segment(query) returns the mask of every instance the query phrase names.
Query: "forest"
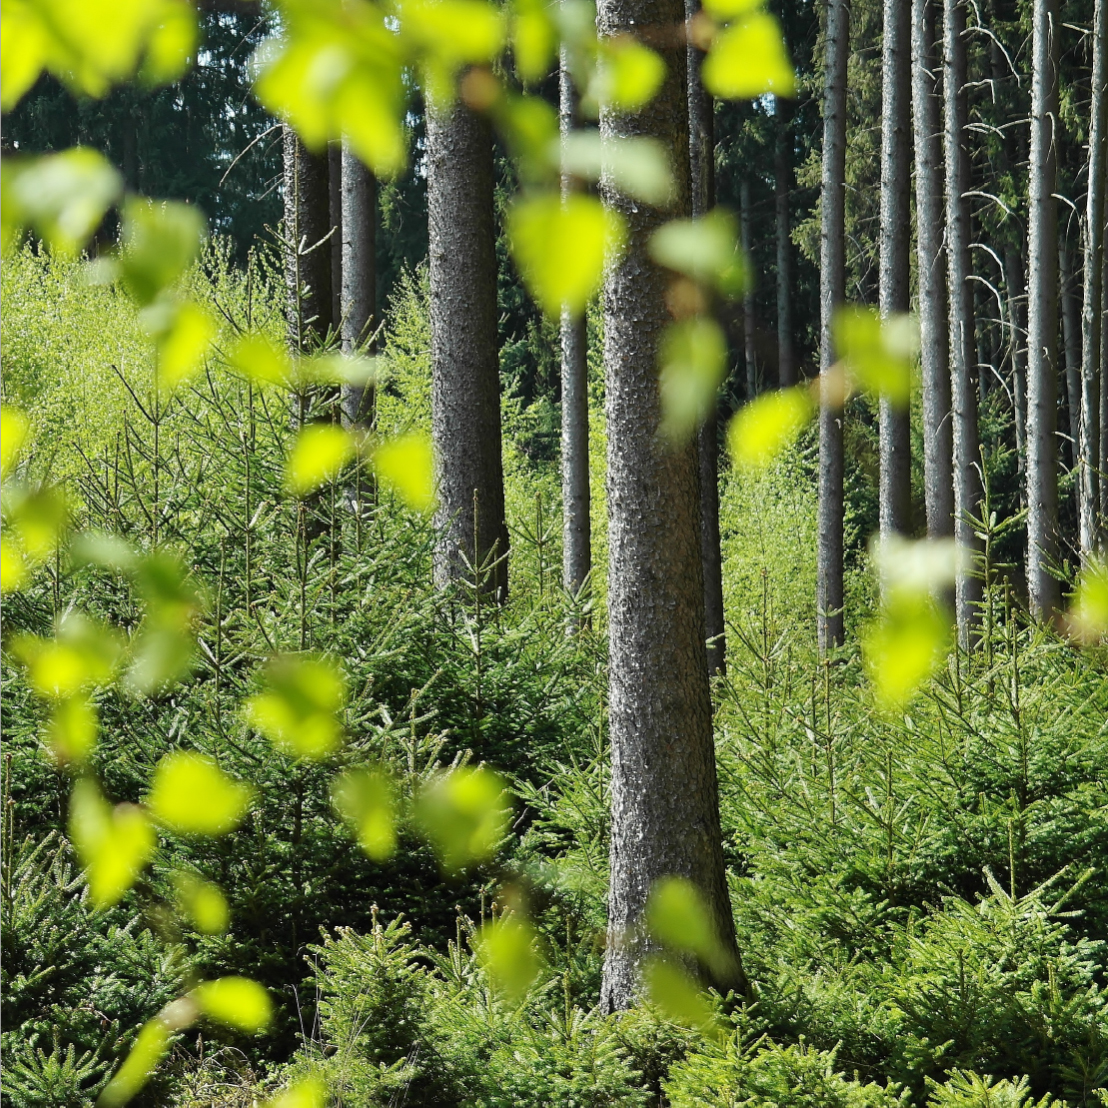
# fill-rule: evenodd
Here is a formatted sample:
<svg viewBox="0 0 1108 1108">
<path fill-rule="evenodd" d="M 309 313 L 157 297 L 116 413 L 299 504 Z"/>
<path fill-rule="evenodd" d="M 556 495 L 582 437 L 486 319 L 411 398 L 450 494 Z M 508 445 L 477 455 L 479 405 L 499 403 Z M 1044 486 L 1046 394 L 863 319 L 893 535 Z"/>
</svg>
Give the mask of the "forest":
<svg viewBox="0 0 1108 1108">
<path fill-rule="evenodd" d="M 4 0 L 0 18 L 2 781 L 0 872 L 2 1105 L 96 1108 L 1108 1108 L 1108 0 Z"/>
</svg>

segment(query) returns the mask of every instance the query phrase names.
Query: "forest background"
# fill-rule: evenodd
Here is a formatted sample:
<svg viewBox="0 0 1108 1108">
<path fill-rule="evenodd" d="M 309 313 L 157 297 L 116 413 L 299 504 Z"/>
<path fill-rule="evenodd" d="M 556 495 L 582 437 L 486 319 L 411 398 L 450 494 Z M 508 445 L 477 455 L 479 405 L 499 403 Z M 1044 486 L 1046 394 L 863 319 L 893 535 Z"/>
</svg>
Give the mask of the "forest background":
<svg viewBox="0 0 1108 1108">
<path fill-rule="evenodd" d="M 930 104 L 942 121 L 964 110 L 961 204 L 938 206 L 948 252 L 963 240 L 969 268 L 935 292 L 967 342 L 926 330 L 919 120 L 911 208 L 903 127 L 901 215 L 889 212 L 890 20 L 900 11 L 901 120 L 922 61 L 905 37 L 909 5 L 771 5 L 792 69 L 763 59 L 697 123 L 699 59 L 760 5 L 705 5 L 718 23 L 693 41 L 690 85 L 673 80 L 685 43 L 653 42 L 671 74 L 648 96 L 590 36 L 525 3 L 512 8 L 507 58 L 460 33 L 484 18 L 480 4 L 413 47 L 398 116 L 409 158 L 360 177 L 337 143 L 317 157 L 255 99 L 270 34 L 302 34 L 297 6 L 203 5 L 180 80 L 150 38 L 140 81 L 105 63 L 105 35 L 57 56 L 4 106 L 4 1103 L 21 1104 L 471 1104 L 1092 1105 L 1108 1100 L 1106 720 L 1102 479 L 1103 330 L 1087 330 L 1104 313 L 1093 187 L 1103 223 L 1104 3 L 911 4 L 912 23 L 939 33 L 965 20 L 958 97 L 943 99 L 960 58 L 947 40 Z M 646 668 L 647 690 L 677 676 L 621 608 L 641 566 L 620 562 L 617 459 L 640 447 L 646 460 L 710 453 L 693 486 L 718 506 L 716 627 L 700 513 L 642 528 L 695 558 L 654 585 L 712 639 L 682 659 L 713 675 L 707 733 L 719 795 L 694 797 L 657 765 L 648 786 L 677 812 L 639 883 L 645 993 L 633 1007 L 610 957 L 628 875 L 612 872 L 612 746 L 637 739 L 611 701 L 621 664 Z M 579 325 L 558 316 L 571 291 L 526 253 L 517 212 L 557 174 L 526 138 L 534 100 L 552 106 L 534 130 L 557 137 L 559 39 L 630 84 L 594 94 L 608 140 L 619 143 L 681 116 L 691 164 L 673 199 L 640 193 L 661 174 L 655 148 L 621 146 L 599 191 L 632 229 L 622 262 L 604 241 Z M 446 374 L 472 337 L 435 314 L 454 291 L 434 269 L 436 133 L 424 97 L 439 65 L 490 118 L 486 262 L 462 248 L 451 280 L 492 291 L 481 366 L 493 369 L 476 447 L 436 415 Z M 641 423 L 667 419 L 679 445 L 633 445 L 614 405 L 621 266 L 642 262 L 665 279 L 641 282 L 687 346 L 649 336 L 646 381 L 664 383 Z M 929 363 L 941 347 L 947 381 L 973 395 L 978 452 L 947 445 L 949 507 L 936 511 Z M 1055 44 L 1055 240 L 1043 251 L 1037 88 Z M 717 202 L 735 218 L 681 229 L 669 254 L 646 262 L 638 209 L 703 218 Z M 671 850 L 707 812 L 727 908 L 721 923 L 709 876 Z M 468 471 L 450 508 L 450 459 L 489 448 L 497 453 L 473 521 Z M 566 443 L 572 334 L 578 334 L 585 433 Z M 78 145 L 108 156 L 46 177 L 28 156 Z M 357 244 L 341 192 L 355 178 L 374 203 Z M 920 377 L 897 317 L 911 305 L 925 328 Z M 584 147 L 566 177 L 590 199 L 599 147 Z M 374 274 L 360 326 L 351 328 L 349 271 Z M 572 529 L 567 458 L 575 451 L 588 498 Z M 1053 466 L 1057 513 L 1034 523 L 1028 510 Z M 902 242 L 900 303 L 889 299 L 888 244 Z M 188 202 L 188 209 L 115 206 L 124 193 Z M 546 35 L 545 68 L 527 69 L 527 34 Z M 835 314 L 844 302 L 879 307 L 886 318 Z M 601 4 L 604 29 L 641 13 Z M 834 500 L 835 427 L 841 435 L 841 501 Z M 25 6 L 12 5 L 4 33 L 18 39 Z M 499 478 L 504 517 L 484 532 Z M 949 193 L 950 150 L 930 166 Z M 967 558 L 943 544 L 957 522 Z M 568 124 L 588 127 L 588 94 Z M 1032 329 L 1053 352 L 1036 364 Z M 431 509 L 431 439 L 440 501 Z M 206 243 L 186 213 L 208 217 Z"/>
</svg>

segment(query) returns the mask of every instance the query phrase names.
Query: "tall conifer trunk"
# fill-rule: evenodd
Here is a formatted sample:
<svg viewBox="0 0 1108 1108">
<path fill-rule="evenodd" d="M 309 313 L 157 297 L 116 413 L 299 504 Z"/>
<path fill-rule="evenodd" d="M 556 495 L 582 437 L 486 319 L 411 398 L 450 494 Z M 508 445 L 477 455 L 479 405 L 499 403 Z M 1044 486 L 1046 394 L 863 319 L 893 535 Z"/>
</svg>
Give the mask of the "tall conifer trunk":
<svg viewBox="0 0 1108 1108">
<path fill-rule="evenodd" d="M 910 222 L 910 98 L 911 76 L 910 35 L 910 6 L 902 0 L 885 0 L 882 59 L 882 126 L 880 228 L 880 308 L 882 316 L 906 312 L 909 307 L 909 268 L 910 234 L 905 232 Z M 911 469 L 909 407 L 882 397 L 880 404 L 880 483 L 879 514 L 881 535 L 908 532 L 911 522 Z"/>
<path fill-rule="evenodd" d="M 794 180 L 793 161 L 792 102 L 776 96 L 775 101 L 776 142 L 775 154 L 776 282 L 778 361 L 778 385 L 784 388 L 796 384 L 798 377 L 793 332 L 792 305 L 792 254 L 790 200 Z"/>
<path fill-rule="evenodd" d="M 844 485 L 842 388 L 835 385 L 832 372 L 836 357 L 832 335 L 832 318 L 845 298 L 845 198 L 846 92 L 850 10 L 846 0 L 828 0 L 827 9 L 821 189 L 820 341 L 821 398 L 819 420 L 819 472 L 817 562 L 817 626 L 819 650 L 826 651 L 842 643 L 844 635 L 843 603 Z"/>
<path fill-rule="evenodd" d="M 1076 289 L 1072 250 L 1059 233 L 1058 258 L 1062 329 L 1062 347 L 1066 392 L 1067 434 L 1066 455 L 1071 469 L 1076 469 L 1079 463 L 1080 421 L 1080 402 L 1081 392 L 1080 379 L 1081 345 L 1080 298 Z M 1079 504 L 1080 481 L 1076 481 L 1074 491 Z"/>
<path fill-rule="evenodd" d="M 743 292 L 742 301 L 744 352 L 747 400 L 755 399 L 759 390 L 759 377 L 757 359 L 755 301 L 752 281 Z M 751 260 L 753 253 L 752 204 L 751 185 L 748 177 L 744 177 L 740 185 L 740 216 L 741 240 L 744 256 Z"/>
<path fill-rule="evenodd" d="M 1061 604 L 1059 584 L 1052 572 L 1058 560 L 1057 384 L 1058 364 L 1058 311 L 1057 202 L 1054 197 L 1057 179 L 1058 55 L 1058 0 L 1034 0 L 1032 11 L 1033 36 L 1031 133 L 1029 174 L 1028 301 L 1028 351 L 1027 576 L 1030 607 L 1037 619 L 1051 620 Z"/>
<path fill-rule="evenodd" d="M 606 201 L 626 218 L 629 234 L 626 252 L 605 277 L 605 361 L 608 446 L 611 828 L 608 942 L 600 1002 L 608 1011 L 630 1006 L 637 998 L 641 960 L 651 945 L 643 927 L 643 912 L 653 882 L 672 873 L 689 879 L 703 892 L 723 943 L 735 953 L 734 931 L 724 874 L 707 663 L 700 535 L 697 452 L 695 442 L 672 448 L 658 434 L 661 413 L 656 353 L 669 317 L 665 301 L 667 277 L 647 256 L 647 238 L 669 215 L 689 215 L 689 135 L 685 44 L 672 33 L 684 20 L 682 0 L 600 0 L 597 17 L 600 38 L 658 32 L 651 38 L 666 62 L 667 76 L 655 100 L 632 116 L 601 109 L 601 134 L 608 140 L 641 135 L 657 139 L 673 157 L 678 192 L 671 210 L 664 213 L 604 188 Z"/>
<path fill-rule="evenodd" d="M 497 273 L 495 249 L 493 146 L 489 121 L 459 102 L 428 111 L 427 146 L 432 359 L 432 428 L 439 507 L 436 513 L 435 582 L 441 588 L 454 579 L 473 580 L 476 569 L 489 568 L 482 578 L 483 590 L 505 600 L 508 586 L 508 532 L 506 527 L 501 446 L 498 350 Z"/>
<path fill-rule="evenodd" d="M 343 147 L 341 160 L 342 254 L 341 318 L 343 352 L 349 355 L 361 350 L 372 352 L 369 346 L 375 327 L 376 295 L 375 227 L 376 221 L 376 182 L 372 173 L 349 148 Z M 368 429 L 373 425 L 375 412 L 375 395 L 373 386 L 345 385 L 342 391 L 343 418 L 347 424 Z"/>
</svg>

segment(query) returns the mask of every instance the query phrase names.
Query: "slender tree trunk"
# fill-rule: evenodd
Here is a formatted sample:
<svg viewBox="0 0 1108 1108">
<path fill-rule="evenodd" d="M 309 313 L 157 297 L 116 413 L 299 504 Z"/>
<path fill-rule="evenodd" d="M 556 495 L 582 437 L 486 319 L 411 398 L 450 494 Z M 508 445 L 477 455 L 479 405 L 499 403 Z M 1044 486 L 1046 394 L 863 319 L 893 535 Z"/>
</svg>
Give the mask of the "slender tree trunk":
<svg viewBox="0 0 1108 1108">
<path fill-rule="evenodd" d="M 953 450 L 946 275 L 946 260 L 943 241 L 943 153 L 941 123 L 941 68 L 936 49 L 936 13 L 934 0 L 912 0 L 912 89 L 915 141 L 917 238 L 919 283 L 918 306 L 920 317 L 925 489 L 928 536 L 934 539 L 954 535 Z"/>
<path fill-rule="evenodd" d="M 911 101 L 910 6 L 902 0 L 885 0 L 882 58 L 882 118 L 880 232 L 880 309 L 882 316 L 909 311 L 910 200 L 910 121 Z M 880 404 L 880 481 L 879 514 L 881 535 L 909 532 L 911 524 L 911 460 L 909 406 L 882 397 Z"/>
<path fill-rule="evenodd" d="M 689 215 L 688 124 L 685 46 L 670 34 L 658 43 L 668 68 L 656 100 L 632 116 L 601 110 L 601 133 L 607 140 L 641 135 L 657 139 L 673 156 L 678 195 L 671 210 L 664 213 L 610 191 L 604 198 L 626 218 L 629 234 L 626 253 L 605 275 L 605 359 L 608 448 L 611 797 L 612 811 L 608 942 L 600 1001 L 606 1010 L 625 1008 L 636 1000 L 641 960 L 651 945 L 641 920 L 652 883 L 671 873 L 691 880 L 703 893 L 722 941 L 738 959 L 723 863 L 706 652 L 696 446 L 669 447 L 658 434 L 661 413 L 656 361 L 659 343 L 669 318 L 665 302 L 667 278 L 648 258 L 647 238 L 669 215 Z M 597 16 L 599 36 L 636 35 L 645 25 L 672 28 L 685 18 L 681 0 L 600 0 Z"/>
<path fill-rule="evenodd" d="M 718 407 L 713 405 L 697 434 L 700 487 L 700 529 L 708 666 L 709 674 L 724 674 L 726 649 L 719 511 L 719 476 Z M 686 55 L 689 114 L 690 192 L 690 212 L 695 217 L 704 217 L 715 205 L 715 151 L 714 104 L 701 79 L 702 52 L 690 42 Z M 684 0 L 686 20 L 691 21 L 700 9 L 699 0 Z"/>
<path fill-rule="evenodd" d="M 1098 470 L 1098 443 L 1101 433 L 1101 416 L 1098 392 L 1098 376 L 1108 383 L 1108 360 L 1100 353 L 1105 325 L 1101 310 L 1105 256 L 1105 190 L 1108 179 L 1108 0 L 1096 0 L 1093 22 L 1091 98 L 1086 215 L 1086 240 L 1082 318 L 1081 419 L 1079 449 L 1081 462 L 1079 508 L 1079 536 L 1082 559 L 1085 564 L 1098 545 L 1098 504 L 1102 485 L 1108 488 L 1108 476 Z"/>
<path fill-rule="evenodd" d="M 331 259 L 332 319 L 334 328 L 341 333 L 342 308 L 343 252 L 342 246 L 343 238 L 342 220 L 343 208 L 342 170 L 342 141 L 332 141 L 327 147 L 329 202 L 330 221 L 332 230 L 330 255 Z"/>
<path fill-rule="evenodd" d="M 590 491 L 588 383 L 586 319 L 583 312 L 578 318 L 563 310 L 561 321 L 561 381 L 562 403 L 561 452 L 563 508 L 563 586 L 575 597 L 584 585 L 591 570 L 591 495 Z M 563 47 L 559 76 L 560 108 L 560 129 L 563 143 L 577 124 L 577 97 Z M 564 175 L 561 182 L 563 198 L 567 196 L 573 186 L 570 177 Z"/>
<path fill-rule="evenodd" d="M 744 291 L 742 299 L 745 371 L 746 375 L 747 398 L 752 399 L 757 396 L 759 389 L 759 378 L 757 362 L 755 304 L 752 283 Z M 751 186 L 748 178 L 744 178 L 740 185 L 740 222 L 743 253 L 747 259 L 752 259 L 753 243 Z"/>
<path fill-rule="evenodd" d="M 1072 251 L 1059 234 L 1058 260 L 1061 295 L 1062 334 L 1066 389 L 1066 405 L 1068 420 L 1068 445 L 1067 454 L 1071 469 L 1076 469 L 1079 460 L 1081 377 L 1081 311 L 1080 298 L 1076 290 Z M 1079 500 L 1079 481 L 1075 485 L 1075 494 Z"/>
<path fill-rule="evenodd" d="M 963 0 L 944 0 L 944 77 L 946 185 L 946 215 L 953 436 L 953 457 L 956 541 L 967 551 L 978 551 L 981 545 L 971 519 L 979 514 L 982 495 L 978 431 L 974 317 L 970 257 L 971 227 L 967 193 L 970 187 L 970 162 L 967 101 L 966 14 Z M 962 646 L 970 646 L 982 596 L 978 565 L 961 569 L 955 587 L 958 631 Z"/>
<path fill-rule="evenodd" d="M 1102 254 L 1100 370 L 1100 441 L 1099 445 L 1100 503 L 1100 548 L 1102 554 L 1108 553 L 1108 240 Z"/>
<path fill-rule="evenodd" d="M 1005 251 L 1004 270 L 1009 319 L 1012 371 L 1013 417 L 1017 454 L 1017 468 L 1020 486 L 1019 492 L 1021 509 L 1026 507 L 1027 352 L 1026 290 L 1024 280 L 1025 269 L 1022 249 L 1010 248 Z"/>
<path fill-rule="evenodd" d="M 427 112 L 427 151 L 432 355 L 432 428 L 439 507 L 436 513 L 435 582 L 441 588 L 456 579 L 472 580 L 481 568 L 481 588 L 503 600 L 507 597 L 508 576 L 499 389 L 496 244 L 493 202 L 494 180 L 492 133 L 487 120 L 459 102 Z"/>
<path fill-rule="evenodd" d="M 775 119 L 777 128 L 775 156 L 776 268 L 778 363 L 778 385 L 783 388 L 795 385 L 798 377 L 793 332 L 792 307 L 792 254 L 790 200 L 794 179 L 793 161 L 792 102 L 776 96 L 775 101 Z"/>
<path fill-rule="evenodd" d="M 821 183 L 820 364 L 821 381 L 817 561 L 817 625 L 819 649 L 824 652 L 844 642 L 843 600 L 844 596 L 844 495 L 843 412 L 840 390 L 832 380 L 835 355 L 832 334 L 832 318 L 845 299 L 845 199 L 846 91 L 850 9 L 846 0 L 827 0 L 826 46 L 823 118 L 824 124 Z"/>
<path fill-rule="evenodd" d="M 1057 384 L 1058 362 L 1058 333 L 1057 203 L 1054 197 L 1057 177 L 1058 59 L 1058 0 L 1033 0 L 1033 52 L 1030 169 L 1029 176 L 1028 399 L 1028 459 L 1027 470 L 1028 530 L 1027 575 L 1031 612 L 1041 620 L 1052 620 L 1060 606 L 1060 585 L 1051 572 L 1058 562 Z"/>
<path fill-rule="evenodd" d="M 372 173 L 349 148 L 344 146 L 341 158 L 342 262 L 341 309 L 342 344 L 344 353 L 370 352 L 376 312 L 376 182 Z M 342 391 L 343 420 L 349 425 L 368 429 L 373 425 L 375 414 L 375 391 L 373 385 L 344 385 Z"/>
</svg>

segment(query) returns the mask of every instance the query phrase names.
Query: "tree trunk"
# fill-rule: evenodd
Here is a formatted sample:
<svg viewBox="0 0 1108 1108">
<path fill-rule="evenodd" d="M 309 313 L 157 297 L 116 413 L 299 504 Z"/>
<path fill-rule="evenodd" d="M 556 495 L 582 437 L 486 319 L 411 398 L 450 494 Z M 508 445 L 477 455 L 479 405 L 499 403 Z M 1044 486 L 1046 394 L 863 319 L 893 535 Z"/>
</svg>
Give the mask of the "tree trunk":
<svg viewBox="0 0 1108 1108">
<path fill-rule="evenodd" d="M 792 307 L 792 256 L 790 199 L 794 178 L 793 163 L 792 102 L 776 96 L 775 101 L 775 118 L 777 127 L 775 157 L 776 272 L 778 361 L 778 385 L 784 388 L 797 384 L 798 375 L 793 334 Z"/>
<path fill-rule="evenodd" d="M 1034 0 L 1032 12 L 1033 38 L 1031 133 L 1029 177 L 1028 323 L 1028 448 L 1027 481 L 1028 520 L 1027 576 L 1031 611 L 1037 619 L 1052 620 L 1060 606 L 1059 582 L 1052 574 L 1058 560 L 1057 389 L 1058 335 L 1057 203 L 1054 197 L 1057 176 L 1056 123 L 1058 112 L 1058 0 Z"/>
<path fill-rule="evenodd" d="M 820 364 L 821 381 L 817 561 L 817 626 L 819 650 L 823 652 L 842 644 L 844 636 L 843 599 L 844 491 L 843 414 L 840 391 L 831 378 L 836 355 L 832 335 L 832 318 L 845 299 L 845 200 L 846 90 L 850 9 L 846 0 L 829 0 L 827 7 L 825 77 L 823 113 L 824 126 L 821 181 Z"/>
<path fill-rule="evenodd" d="M 911 68 L 910 45 L 910 7 L 901 0 L 885 0 L 882 57 L 882 124 L 880 226 L 880 309 L 882 316 L 909 311 L 910 199 L 910 94 Z M 879 514 L 881 535 L 909 532 L 911 524 L 911 463 L 909 405 L 896 403 L 883 397 L 880 402 L 880 481 Z"/>
<path fill-rule="evenodd" d="M 591 572 L 591 496 L 590 492 L 587 342 L 586 319 L 583 312 L 578 318 L 563 310 L 561 321 L 561 393 L 562 397 L 561 454 L 563 509 L 563 585 L 570 594 L 577 596 Z M 559 76 L 560 108 L 560 129 L 563 143 L 577 124 L 577 97 L 563 47 Z M 567 197 L 572 186 L 571 177 L 563 175 L 561 184 L 563 197 Z"/>
<path fill-rule="evenodd" d="M 453 580 L 479 581 L 481 590 L 505 600 L 508 586 L 508 532 L 506 527 L 501 446 L 498 351 L 497 280 L 493 197 L 494 171 L 491 127 L 486 119 L 460 103 L 427 112 L 427 156 L 432 350 L 432 429 L 439 505 L 435 518 L 437 536 L 434 558 L 434 580 L 440 589 Z"/>
<path fill-rule="evenodd" d="M 332 319 L 334 328 L 341 333 L 343 313 L 342 296 L 343 268 L 343 231 L 342 222 L 343 204 L 342 161 L 342 141 L 332 141 L 327 147 L 329 203 L 330 222 L 332 231 L 330 256 L 331 256 Z"/>
<path fill-rule="evenodd" d="M 1012 370 L 1013 417 L 1017 454 L 1017 469 L 1020 485 L 1019 491 L 1021 508 L 1026 508 L 1026 457 L 1027 399 L 1026 294 L 1023 253 L 1021 249 L 1011 248 L 1005 251 L 1004 269 L 1009 318 Z"/>
<path fill-rule="evenodd" d="M 671 211 L 664 213 L 610 191 L 604 198 L 626 218 L 629 234 L 626 252 L 605 277 L 605 359 L 608 447 L 611 800 L 612 808 L 608 943 L 600 1001 L 607 1011 L 628 1007 L 637 998 L 641 960 L 652 946 L 641 920 L 651 886 L 671 873 L 692 880 L 705 897 L 723 942 L 738 960 L 723 861 L 706 654 L 696 444 L 671 448 L 657 434 L 661 415 L 657 367 L 658 346 L 669 318 L 665 302 L 667 276 L 648 259 L 647 240 L 668 215 L 689 215 L 688 124 L 685 45 L 670 33 L 657 41 L 668 69 L 656 100 L 632 116 L 601 110 L 601 134 L 607 139 L 641 136 L 655 138 L 673 155 L 678 194 Z M 597 16 L 599 36 L 636 35 L 647 25 L 670 29 L 684 21 L 682 0 L 600 0 Z"/>
<path fill-rule="evenodd" d="M 756 398 L 759 390 L 759 378 L 757 362 L 756 337 L 755 304 L 752 281 L 744 290 L 742 299 L 743 321 L 744 355 L 747 395 L 748 400 Z M 740 185 L 740 214 L 741 242 L 744 255 L 748 260 L 752 259 L 753 244 L 751 188 L 749 178 L 744 178 Z"/>
<path fill-rule="evenodd" d="M 714 405 L 697 434 L 700 487 L 700 528 L 708 670 L 710 674 L 723 674 L 726 668 L 726 647 L 719 517 L 718 443 L 718 409 Z M 715 205 L 714 101 L 704 87 L 701 77 L 702 52 L 690 42 L 686 53 L 689 117 L 690 187 L 690 212 L 695 217 L 704 217 Z M 700 9 L 699 0 L 685 0 L 686 21 L 691 21 Z"/>
<path fill-rule="evenodd" d="M 1098 470 L 1098 443 L 1102 432 L 1098 375 L 1108 384 L 1108 359 L 1100 354 L 1105 323 L 1101 310 L 1105 256 L 1105 190 L 1108 177 L 1108 0 L 1096 0 L 1093 23 L 1091 97 L 1086 215 L 1086 240 L 1082 318 L 1081 419 L 1079 449 L 1081 461 L 1079 507 L 1079 535 L 1082 561 L 1086 564 L 1098 545 L 1098 502 L 1103 484 L 1108 490 L 1108 476 Z"/>
<path fill-rule="evenodd" d="M 1102 253 L 1101 314 L 1100 368 L 1100 442 L 1099 446 L 1100 466 L 1100 548 L 1102 554 L 1108 554 L 1108 241 Z"/>
<path fill-rule="evenodd" d="M 343 353 L 371 352 L 372 335 L 375 328 L 376 296 L 375 232 L 376 228 L 376 182 L 372 173 L 349 148 L 343 147 L 341 161 L 342 257 L 341 316 Z M 342 391 L 343 415 L 347 425 L 368 429 L 373 426 L 375 414 L 375 391 L 373 386 L 345 385 Z"/>
<path fill-rule="evenodd" d="M 1079 460 L 1081 376 L 1081 312 L 1080 299 L 1076 291 L 1072 251 L 1060 234 L 1058 249 L 1059 280 L 1061 292 L 1062 336 L 1066 389 L 1066 407 L 1068 419 L 1068 445 L 1067 454 L 1071 469 L 1076 469 Z M 1075 495 L 1079 497 L 1079 481 L 1075 486 Z"/>
<path fill-rule="evenodd" d="M 920 321 L 926 515 L 928 535 L 933 539 L 954 535 L 953 450 L 946 275 L 943 235 L 943 154 L 941 124 L 941 69 L 936 50 L 936 13 L 934 0 L 912 0 L 912 89 L 915 141 L 918 274 L 918 308 Z"/>
<path fill-rule="evenodd" d="M 944 83 L 946 183 L 946 216 L 953 437 L 953 459 L 956 542 L 965 550 L 978 553 L 981 545 L 971 519 L 979 514 L 982 496 L 977 413 L 973 289 L 970 279 L 970 212 L 967 194 L 970 187 L 970 164 L 967 99 L 966 18 L 963 0 L 944 0 Z M 982 592 L 981 581 L 975 576 L 980 567 L 976 564 L 960 569 L 955 588 L 958 635 L 963 646 L 969 647 L 978 618 Z"/>
</svg>

